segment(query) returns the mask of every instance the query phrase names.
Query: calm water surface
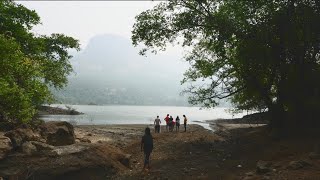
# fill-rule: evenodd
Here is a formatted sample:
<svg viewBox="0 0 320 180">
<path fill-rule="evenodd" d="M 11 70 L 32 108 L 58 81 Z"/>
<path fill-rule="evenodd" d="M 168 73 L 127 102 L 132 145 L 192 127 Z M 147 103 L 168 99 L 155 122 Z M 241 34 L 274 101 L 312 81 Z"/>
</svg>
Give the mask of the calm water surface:
<svg viewBox="0 0 320 180">
<path fill-rule="evenodd" d="M 222 108 L 220 107 L 212 109 L 201 109 L 198 107 L 189 107 L 167 106 L 129 106 L 121 105 L 117 106 L 113 105 L 100 106 L 88 105 L 67 105 L 85 114 L 79 115 L 49 115 L 43 116 L 43 119 L 47 121 L 54 120 L 68 121 L 75 122 L 78 124 L 87 125 L 91 124 L 95 125 L 108 124 L 152 124 L 157 115 L 159 115 L 161 120 L 168 114 L 172 115 L 175 120 L 177 114 L 181 120 L 183 119 L 182 115 L 185 114 L 187 117 L 190 124 L 199 124 L 209 129 L 209 125 L 203 122 L 209 120 L 224 118 L 233 118 L 242 117 L 246 113 L 236 114 L 232 114 L 228 112 L 229 108 Z M 53 107 L 57 107 L 66 108 L 66 105 L 54 104 Z"/>
</svg>

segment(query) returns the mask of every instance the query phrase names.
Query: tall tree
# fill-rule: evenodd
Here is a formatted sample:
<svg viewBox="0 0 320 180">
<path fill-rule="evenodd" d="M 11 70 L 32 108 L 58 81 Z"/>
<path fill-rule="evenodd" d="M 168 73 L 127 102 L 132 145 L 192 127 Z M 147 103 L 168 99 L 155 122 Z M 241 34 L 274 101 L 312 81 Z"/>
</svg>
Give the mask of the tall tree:
<svg viewBox="0 0 320 180">
<path fill-rule="evenodd" d="M 77 40 L 62 34 L 52 34 L 51 36 L 37 35 L 31 32 L 32 27 L 40 23 L 40 19 L 36 12 L 28 9 L 21 5 L 9 0 L 0 1 L 0 92 L 0 119 L 16 123 L 24 123 L 29 122 L 36 112 L 37 107 L 44 103 L 51 101 L 52 97 L 49 89 L 50 87 L 61 88 L 67 83 L 67 77 L 72 71 L 72 67 L 69 61 L 71 57 L 67 51 L 71 48 L 79 49 L 79 44 Z"/>
<path fill-rule="evenodd" d="M 306 112 L 306 107 L 315 111 L 319 106 L 319 87 L 320 83 L 317 79 L 319 72 L 320 54 L 319 50 L 320 44 L 320 2 L 312 0 L 283 0 L 279 1 L 261 0 L 252 1 L 248 0 L 239 1 L 235 0 L 197 0 L 193 1 L 179 0 L 172 0 L 161 3 L 152 9 L 144 12 L 137 16 L 132 33 L 133 45 L 144 44 L 145 48 L 141 50 L 141 54 L 145 54 L 149 49 L 153 52 L 164 50 L 168 43 L 181 42 L 183 46 L 189 46 L 194 49 L 185 59 L 190 62 L 191 67 L 185 74 L 184 83 L 202 80 L 205 84 L 192 86 L 186 90 L 190 95 L 190 104 L 202 104 L 207 107 L 215 107 L 218 99 L 230 98 L 238 109 L 268 109 L 272 115 L 271 126 L 276 127 L 282 127 L 285 112 L 296 114 L 301 118 Z"/>
</svg>

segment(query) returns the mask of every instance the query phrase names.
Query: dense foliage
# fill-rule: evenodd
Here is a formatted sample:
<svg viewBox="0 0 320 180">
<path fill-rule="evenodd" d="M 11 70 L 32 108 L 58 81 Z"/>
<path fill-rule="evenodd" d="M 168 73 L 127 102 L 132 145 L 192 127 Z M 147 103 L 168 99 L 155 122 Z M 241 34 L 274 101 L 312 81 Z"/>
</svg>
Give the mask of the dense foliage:
<svg viewBox="0 0 320 180">
<path fill-rule="evenodd" d="M 25 123 L 30 121 L 35 115 L 37 107 L 43 103 L 50 102 L 52 98 L 49 87 L 62 88 L 67 82 L 67 75 L 72 72 L 72 68 L 69 62 L 70 57 L 67 50 L 71 48 L 79 49 L 78 41 L 62 34 L 52 34 L 51 36 L 37 35 L 31 32 L 32 27 L 40 23 L 40 19 L 36 12 L 14 2 L 9 0 L 0 1 L 0 93 L 0 119 L 16 123 Z"/>
<path fill-rule="evenodd" d="M 165 49 L 168 43 L 178 42 L 185 46 L 190 46 L 193 50 L 187 55 L 186 60 L 190 62 L 191 67 L 185 74 L 184 82 L 197 82 L 196 86 L 192 85 L 186 91 L 190 96 L 190 104 L 202 104 L 207 107 L 214 107 L 219 99 L 230 98 L 238 109 L 247 110 L 252 109 L 257 110 L 266 109 L 270 111 L 272 115 L 271 126 L 276 127 L 283 127 L 283 119 L 290 119 L 293 124 L 298 125 L 302 122 L 313 122 L 304 124 L 312 124 L 316 123 L 311 117 L 316 114 L 320 107 L 320 79 L 320 1 L 314 0 L 245 0 L 241 1 L 235 0 L 198 0 L 194 1 L 180 0 L 170 0 L 140 14 L 136 18 L 132 33 L 132 39 L 134 46 L 143 43 L 146 47 L 140 51 L 142 55 L 149 50 L 153 52 Z M 199 86 L 199 80 L 205 82 Z"/>
</svg>

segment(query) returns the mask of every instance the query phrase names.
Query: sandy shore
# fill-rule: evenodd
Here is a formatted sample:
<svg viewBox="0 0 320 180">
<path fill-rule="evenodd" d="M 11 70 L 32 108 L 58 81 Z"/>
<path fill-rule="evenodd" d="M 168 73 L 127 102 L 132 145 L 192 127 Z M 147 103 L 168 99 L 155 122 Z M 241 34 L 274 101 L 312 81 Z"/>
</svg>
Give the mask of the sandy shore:
<svg viewBox="0 0 320 180">
<path fill-rule="evenodd" d="M 126 145 L 132 141 L 137 139 L 142 136 L 145 128 L 150 126 L 146 125 L 128 124 L 124 124 L 122 125 L 81 125 L 75 126 L 75 134 L 78 141 L 85 142 L 87 141 L 93 143 L 104 143 L 106 142 L 117 147 L 121 147 L 122 148 Z"/>
<path fill-rule="evenodd" d="M 211 131 L 197 124 L 188 125 L 186 133 L 183 129 L 172 132 L 167 132 L 165 126 L 161 126 L 161 133 L 155 135 L 153 125 L 81 125 L 75 127 L 76 143 L 68 146 L 57 146 L 51 151 L 44 151 L 38 154 L 29 155 L 18 152 L 11 154 L 0 163 L 0 169 L 7 174 L 13 174 L 13 177 L 26 177 L 25 173 L 35 179 L 71 179 L 81 180 L 94 179 L 98 180 L 111 179 L 207 179 L 290 179 L 320 179 L 320 152 L 313 149 L 320 141 L 320 136 L 302 136 L 278 139 L 273 139 L 267 127 L 260 124 L 253 125 L 249 123 L 236 123 L 232 121 L 223 122 L 215 121 L 212 125 L 217 130 Z M 151 157 L 151 170 L 142 172 L 143 162 L 143 153 L 140 149 L 141 138 L 146 127 L 151 127 L 154 143 L 154 147 Z M 258 170 L 262 165 L 263 171 Z M 56 154 L 52 151 L 61 153 Z"/>
<path fill-rule="evenodd" d="M 122 149 L 126 147 L 129 144 L 140 139 L 143 136 L 145 128 L 148 127 L 150 128 L 154 137 L 158 137 L 160 135 L 154 133 L 154 126 L 150 124 L 151 125 L 141 124 L 123 124 L 119 125 L 78 125 L 74 128 L 77 141 L 80 142 L 103 143 L 107 143 L 113 145 Z M 187 126 L 188 132 L 185 134 L 189 134 L 189 130 L 192 134 L 195 130 L 196 131 L 201 134 L 205 133 L 206 134 L 213 134 L 213 132 L 209 130 L 205 129 L 198 125 L 192 124 Z M 166 128 L 162 124 L 161 129 L 161 134 L 165 133 L 169 135 L 173 135 L 175 136 L 180 133 L 184 133 L 184 130 L 182 126 L 179 132 L 173 131 L 175 132 L 167 132 Z"/>
<path fill-rule="evenodd" d="M 122 125 L 76 126 L 75 131 L 78 141 L 96 143 L 107 143 L 130 155 L 130 167 L 128 170 L 116 175 L 111 179 L 296 179 L 308 177 L 310 179 L 320 177 L 320 161 L 311 161 L 312 166 L 307 166 L 294 171 L 288 167 L 290 163 L 296 160 L 306 159 L 309 163 L 308 155 L 312 150 L 315 140 L 311 138 L 294 140 L 286 139 L 279 141 L 274 141 L 268 134 L 266 126 L 259 124 L 219 123 L 215 122 L 212 126 L 218 131 L 214 132 L 206 129 L 198 125 L 189 125 L 187 132 L 183 132 L 182 129 L 178 132 L 167 132 L 164 126 L 161 127 L 162 134 L 155 134 L 153 126 L 147 125 Z M 151 156 L 151 165 L 152 167 L 150 171 L 142 171 L 143 161 L 143 155 L 140 151 L 140 140 L 146 126 L 151 127 L 154 140 L 154 150 Z M 263 160 L 271 163 L 274 170 L 265 174 L 260 174 L 256 172 L 257 162 Z"/>
</svg>

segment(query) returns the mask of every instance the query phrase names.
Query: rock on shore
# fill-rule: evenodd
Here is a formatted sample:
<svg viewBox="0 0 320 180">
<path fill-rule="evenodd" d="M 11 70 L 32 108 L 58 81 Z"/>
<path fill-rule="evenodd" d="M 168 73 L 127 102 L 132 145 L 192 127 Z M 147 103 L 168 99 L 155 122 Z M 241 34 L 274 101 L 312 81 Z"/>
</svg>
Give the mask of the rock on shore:
<svg viewBox="0 0 320 180">
<path fill-rule="evenodd" d="M 97 177 L 96 179 L 107 179 L 118 172 L 128 168 L 130 163 L 130 155 L 124 153 L 120 150 L 105 143 L 75 143 L 75 135 L 73 127 L 69 122 L 47 122 L 39 127 L 39 129 L 32 129 L 27 127 L 15 129 L 8 132 L 4 136 L 0 134 L 0 177 L 11 179 L 52 179 L 91 179 Z"/>
</svg>

